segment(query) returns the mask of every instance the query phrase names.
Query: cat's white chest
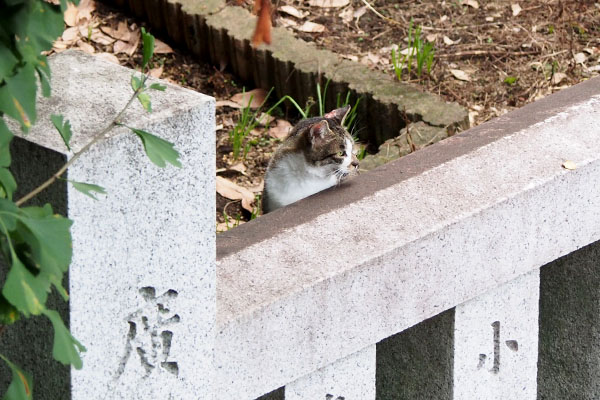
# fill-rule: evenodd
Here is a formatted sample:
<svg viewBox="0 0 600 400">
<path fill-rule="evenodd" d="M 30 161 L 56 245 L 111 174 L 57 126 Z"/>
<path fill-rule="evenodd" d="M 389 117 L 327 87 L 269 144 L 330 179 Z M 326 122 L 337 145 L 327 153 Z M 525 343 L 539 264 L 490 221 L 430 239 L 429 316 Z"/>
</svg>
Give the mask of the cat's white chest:
<svg viewBox="0 0 600 400">
<path fill-rule="evenodd" d="M 273 209 L 285 206 L 323 190 L 338 184 L 335 176 L 330 174 L 323 174 L 322 170 L 309 166 L 302 155 L 291 154 L 280 160 L 276 168 L 271 169 L 266 177 L 266 184 L 269 190 L 269 208 Z"/>
</svg>

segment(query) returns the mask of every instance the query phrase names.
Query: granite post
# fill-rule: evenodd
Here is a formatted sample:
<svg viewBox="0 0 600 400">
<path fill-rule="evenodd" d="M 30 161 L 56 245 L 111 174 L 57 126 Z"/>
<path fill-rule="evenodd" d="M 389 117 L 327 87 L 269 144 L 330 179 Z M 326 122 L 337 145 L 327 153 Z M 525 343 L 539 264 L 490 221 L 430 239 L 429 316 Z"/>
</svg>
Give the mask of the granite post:
<svg viewBox="0 0 600 400">
<path fill-rule="evenodd" d="M 95 145 L 68 169 L 68 179 L 103 186 L 109 194 L 96 201 L 64 184 L 58 197 L 64 201 L 66 215 L 75 221 L 72 230 L 74 256 L 69 273 L 71 333 L 88 348 L 83 355 L 83 369 L 71 371 L 71 399 L 211 399 L 216 306 L 215 295 L 214 168 L 214 100 L 209 97 L 163 82 L 168 87 L 165 92 L 151 91 L 154 113 L 147 114 L 136 100 L 121 121 L 125 124 L 145 130 L 174 143 L 181 156 L 182 168 L 159 168 L 149 161 L 138 138 L 123 128 L 115 129 L 111 136 Z M 38 108 L 39 121 L 26 138 L 28 145 L 39 148 L 41 156 L 33 160 L 27 152 L 14 155 L 16 168 L 26 172 L 35 167 L 47 176 L 54 172 L 55 159 L 73 157 L 51 125 L 50 114 L 62 114 L 73 126 L 72 151 L 76 152 L 115 117 L 131 95 L 130 79 L 133 71 L 78 52 L 69 51 L 50 58 L 53 90 L 51 99 L 41 99 Z M 36 383 L 35 399 L 65 399 L 65 388 L 43 388 L 54 384 Z M 57 369 L 46 374 L 64 374 L 63 370 Z M 47 336 L 49 331 L 40 329 L 39 337 Z M 65 378 L 55 381 L 64 386 Z"/>
</svg>

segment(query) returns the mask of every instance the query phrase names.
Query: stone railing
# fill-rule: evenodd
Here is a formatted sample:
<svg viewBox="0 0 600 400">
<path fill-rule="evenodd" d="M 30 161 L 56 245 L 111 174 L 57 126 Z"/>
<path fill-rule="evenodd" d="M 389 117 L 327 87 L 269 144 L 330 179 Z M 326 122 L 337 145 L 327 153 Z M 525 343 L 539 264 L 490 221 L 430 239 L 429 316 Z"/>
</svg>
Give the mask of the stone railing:
<svg viewBox="0 0 600 400">
<path fill-rule="evenodd" d="M 315 400 L 424 399 L 592 399 L 600 392 L 600 247 L 596 243 L 600 238 L 600 81 L 590 80 L 362 175 L 346 183 L 269 214 L 219 236 L 214 236 L 214 111 L 211 99 L 174 87 L 154 96 L 157 112 L 148 117 L 138 108 L 129 116 L 136 124 L 175 142 L 182 155 L 183 169 L 158 169 L 149 164 L 132 137 L 118 136 L 103 143 L 69 170 L 69 179 L 98 183 L 108 189 L 109 196 L 98 203 L 62 185 L 42 199 L 56 201 L 73 220 L 74 258 L 70 274 L 70 325 L 75 336 L 88 347 L 82 371 L 71 371 L 71 388 L 66 384 L 65 371 L 48 372 L 49 359 L 27 363 L 32 358 L 15 348 L 11 357 L 36 375 L 36 399 L 304 399 Z M 103 106 L 68 99 L 78 93 L 108 93 L 120 87 L 126 99 L 130 71 L 68 52 L 53 60 L 54 81 L 66 89 L 55 89 L 55 98 L 42 104 L 40 116 L 59 110 L 73 123 L 75 133 L 89 134 L 88 122 L 108 119 L 120 101 L 105 95 Z M 28 172 L 26 152 L 37 151 L 40 166 L 56 164 L 70 156 L 64 148 L 37 133 L 49 128 L 44 125 L 16 145 L 15 170 Z M 7 331 L 2 346 L 24 337 L 19 331 Z M 561 165 L 569 159 L 577 168 L 567 170 Z"/>
</svg>

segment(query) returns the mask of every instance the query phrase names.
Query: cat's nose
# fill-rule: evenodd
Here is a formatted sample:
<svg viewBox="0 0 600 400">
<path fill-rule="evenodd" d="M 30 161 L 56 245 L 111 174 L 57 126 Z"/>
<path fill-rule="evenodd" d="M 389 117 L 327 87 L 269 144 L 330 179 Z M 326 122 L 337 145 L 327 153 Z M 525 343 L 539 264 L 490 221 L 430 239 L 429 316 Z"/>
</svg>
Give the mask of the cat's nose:
<svg viewBox="0 0 600 400">
<path fill-rule="evenodd" d="M 358 160 L 352 160 L 351 162 L 351 166 L 355 167 L 353 168 L 358 168 L 359 164 Z"/>
</svg>

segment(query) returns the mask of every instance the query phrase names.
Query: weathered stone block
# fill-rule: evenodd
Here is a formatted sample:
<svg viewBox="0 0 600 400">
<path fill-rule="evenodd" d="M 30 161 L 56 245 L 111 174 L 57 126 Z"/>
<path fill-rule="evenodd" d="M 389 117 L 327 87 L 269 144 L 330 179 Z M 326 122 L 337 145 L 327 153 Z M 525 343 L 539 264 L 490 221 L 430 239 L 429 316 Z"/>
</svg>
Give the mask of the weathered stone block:
<svg viewBox="0 0 600 400">
<path fill-rule="evenodd" d="M 74 254 L 69 276 L 71 332 L 89 349 L 83 355 L 84 369 L 72 372 L 72 399 L 188 399 L 211 398 L 215 309 L 214 158 L 214 102 L 211 98 L 167 83 L 166 92 L 151 92 L 154 113 L 148 115 L 136 101 L 122 118 L 123 123 L 148 131 L 174 143 L 181 155 L 182 168 L 158 168 L 148 160 L 137 137 L 120 128 L 81 157 L 68 170 L 68 179 L 102 185 L 109 194 L 97 202 L 65 185 L 61 186 L 66 215 L 75 221 L 72 230 Z M 130 83 L 132 71 L 81 53 L 69 51 L 51 58 L 53 97 L 40 100 L 38 111 L 41 118 L 26 139 L 46 152 L 72 157 L 51 125 L 49 115 L 61 113 L 73 126 L 72 150 L 77 151 L 113 119 L 132 94 Z M 45 177 L 54 172 L 49 158 L 42 157 L 35 162 L 46 166 Z M 63 399 L 41 391 L 36 394 L 36 399 Z M 16 159 L 26 160 L 29 154 L 15 154 Z"/>
</svg>

